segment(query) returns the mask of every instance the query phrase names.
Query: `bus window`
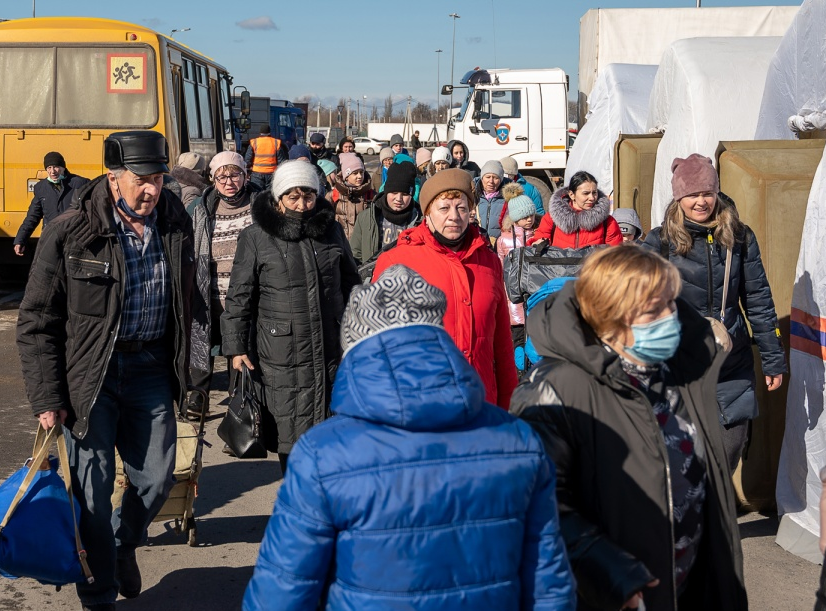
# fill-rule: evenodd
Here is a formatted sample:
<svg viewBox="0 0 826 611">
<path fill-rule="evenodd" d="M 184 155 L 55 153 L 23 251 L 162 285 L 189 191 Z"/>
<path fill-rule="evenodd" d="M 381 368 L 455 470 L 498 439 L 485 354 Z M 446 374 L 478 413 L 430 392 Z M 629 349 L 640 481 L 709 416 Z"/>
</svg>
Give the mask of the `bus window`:
<svg viewBox="0 0 826 611">
<path fill-rule="evenodd" d="M 209 84 L 207 71 L 205 66 L 196 64 L 197 71 L 199 113 L 201 124 L 201 137 L 205 139 L 212 139 L 214 136 L 209 91 Z"/>
<path fill-rule="evenodd" d="M 89 126 L 129 128 L 152 128 L 158 121 L 156 73 L 154 51 L 148 47 L 132 47 L 128 49 L 113 47 L 57 47 L 56 124 L 60 126 Z"/>
<path fill-rule="evenodd" d="M 184 59 L 183 66 L 185 104 L 187 119 L 189 139 L 198 139 L 201 137 L 198 116 L 198 110 L 197 95 L 194 70 L 194 65 L 192 61 Z"/>
<path fill-rule="evenodd" d="M 7 47 L 0 49 L 0 72 L 3 76 L 3 84 L 0 88 L 0 123 L 12 126 L 25 126 L 48 125 L 53 122 L 54 110 L 54 93 L 53 86 L 54 64 L 54 48 Z"/>
<path fill-rule="evenodd" d="M 219 91 L 220 89 L 221 112 L 223 119 L 223 124 L 225 137 L 230 138 L 232 137 L 232 123 L 229 102 L 230 98 L 229 91 L 229 82 L 226 75 L 224 73 L 220 78 Z"/>
</svg>

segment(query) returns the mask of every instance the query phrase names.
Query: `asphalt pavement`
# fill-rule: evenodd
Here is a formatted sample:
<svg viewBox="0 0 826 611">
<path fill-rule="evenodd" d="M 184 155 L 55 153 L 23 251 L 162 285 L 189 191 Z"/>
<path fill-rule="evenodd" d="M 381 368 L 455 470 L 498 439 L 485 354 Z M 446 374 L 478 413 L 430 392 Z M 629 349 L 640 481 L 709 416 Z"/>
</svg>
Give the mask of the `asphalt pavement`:
<svg viewBox="0 0 826 611">
<path fill-rule="evenodd" d="M 257 553 L 281 480 L 280 469 L 277 459 L 242 461 L 225 456 L 215 430 L 225 409 L 227 377 L 217 373 L 211 400 L 214 407 L 206 428 L 206 440 L 213 445 L 204 448 L 203 465 L 195 507 L 197 534 L 194 548 L 187 545 L 186 537 L 175 533 L 171 522 L 152 524 L 148 545 L 139 549 L 137 557 L 143 574 L 143 592 L 138 599 L 118 601 L 118 608 L 125 611 L 223 611 L 239 609 L 245 586 L 251 576 Z M 744 552 L 747 589 L 752 609 L 763 611 L 811 611 L 821 568 L 785 552 L 773 542 L 777 527 L 777 516 L 752 513 L 742 516 L 739 520 Z M 16 302 L 22 295 L 13 292 L 0 295 L 0 480 L 4 479 L 21 466 L 31 452 L 36 424 L 26 400 L 15 343 Z M 28 579 L 10 580 L 0 578 L 0 611 L 60 611 L 81 609 L 72 586 L 58 591 Z"/>
</svg>

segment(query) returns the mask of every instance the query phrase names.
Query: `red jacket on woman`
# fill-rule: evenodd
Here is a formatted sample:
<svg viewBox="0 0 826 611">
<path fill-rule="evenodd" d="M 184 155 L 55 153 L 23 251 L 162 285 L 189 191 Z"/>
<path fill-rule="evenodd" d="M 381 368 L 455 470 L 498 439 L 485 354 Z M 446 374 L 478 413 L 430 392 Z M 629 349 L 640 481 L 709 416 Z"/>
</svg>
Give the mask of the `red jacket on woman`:
<svg viewBox="0 0 826 611">
<path fill-rule="evenodd" d="M 465 249 L 455 252 L 437 242 L 425 222 L 401 233 L 396 247 L 379 256 L 373 275 L 374 282 L 385 269 L 395 264 L 402 264 L 418 272 L 426 281 L 442 290 L 447 295 L 447 310 L 444 320 L 445 329 L 480 376 L 486 389 L 486 400 L 507 410 L 512 393 L 517 384 L 517 374 L 514 362 L 508 303 L 504 290 L 503 271 L 499 259 L 474 225 L 468 227 L 468 244 Z"/>
<path fill-rule="evenodd" d="M 622 235 L 618 223 L 610 214 L 610 203 L 606 195 L 599 191 L 597 203 L 590 210 L 576 211 L 572 208 L 568 190 L 560 189 L 552 197 L 548 207 L 548 213 L 543 217 L 533 237 L 528 243 L 530 245 L 542 239 L 547 239 L 550 246 L 561 248 L 577 248 L 601 244 L 618 245 L 622 244 Z"/>
</svg>

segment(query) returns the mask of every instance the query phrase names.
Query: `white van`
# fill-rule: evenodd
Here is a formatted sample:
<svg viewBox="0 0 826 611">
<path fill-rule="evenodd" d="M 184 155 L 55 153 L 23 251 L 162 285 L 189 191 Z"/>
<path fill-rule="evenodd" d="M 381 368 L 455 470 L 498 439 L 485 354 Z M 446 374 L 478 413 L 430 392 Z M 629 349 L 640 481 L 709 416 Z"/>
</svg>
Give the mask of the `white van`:
<svg viewBox="0 0 826 611">
<path fill-rule="evenodd" d="M 454 89 L 467 88 L 467 95 L 458 113 L 448 122 L 448 140 L 458 139 L 466 144 L 470 152 L 470 159 L 481 166 L 488 160 L 510 156 L 516 159 L 521 173 L 527 177 L 537 178 L 550 185 L 559 184 L 564 174 L 569 149 L 568 128 L 568 77 L 562 69 L 545 69 L 515 70 L 504 69 L 488 70 L 475 70 L 468 72 Z M 449 84 L 442 89 L 442 95 L 449 95 L 452 89 Z"/>
</svg>

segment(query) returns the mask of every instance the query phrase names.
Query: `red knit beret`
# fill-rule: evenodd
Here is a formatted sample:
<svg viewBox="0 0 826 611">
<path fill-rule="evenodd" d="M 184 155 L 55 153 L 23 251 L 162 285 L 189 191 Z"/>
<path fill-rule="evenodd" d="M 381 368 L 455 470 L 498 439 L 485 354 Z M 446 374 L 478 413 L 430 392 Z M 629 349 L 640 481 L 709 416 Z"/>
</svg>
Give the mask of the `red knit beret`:
<svg viewBox="0 0 826 611">
<path fill-rule="evenodd" d="M 676 158 L 672 163 L 672 195 L 674 200 L 679 200 L 688 195 L 707 192 L 718 193 L 720 189 L 718 175 L 710 158 L 695 153 L 684 159 Z"/>
</svg>

